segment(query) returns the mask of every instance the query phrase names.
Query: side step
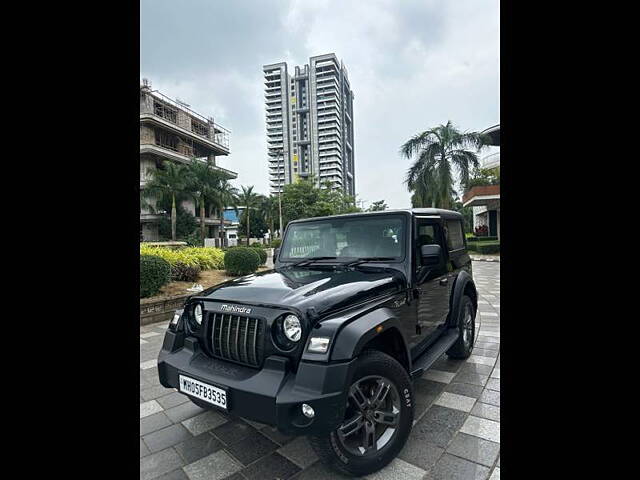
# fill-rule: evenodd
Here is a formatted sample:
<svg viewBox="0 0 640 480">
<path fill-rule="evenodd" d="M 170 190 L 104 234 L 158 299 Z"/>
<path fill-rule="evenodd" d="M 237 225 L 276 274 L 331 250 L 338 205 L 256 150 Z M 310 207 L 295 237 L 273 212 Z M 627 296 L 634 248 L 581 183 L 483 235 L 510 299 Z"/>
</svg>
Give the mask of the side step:
<svg viewBox="0 0 640 480">
<path fill-rule="evenodd" d="M 422 355 L 413 362 L 413 370 L 410 375 L 412 380 L 418 378 L 439 358 L 455 343 L 459 336 L 459 328 L 456 327 L 451 329 L 426 350 Z"/>
</svg>

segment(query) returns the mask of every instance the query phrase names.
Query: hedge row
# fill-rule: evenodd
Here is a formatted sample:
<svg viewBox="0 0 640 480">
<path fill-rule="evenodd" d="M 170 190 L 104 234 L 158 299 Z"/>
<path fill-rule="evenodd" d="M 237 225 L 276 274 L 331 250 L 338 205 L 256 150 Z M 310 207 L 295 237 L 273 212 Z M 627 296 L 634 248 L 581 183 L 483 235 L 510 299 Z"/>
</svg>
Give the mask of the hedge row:
<svg viewBox="0 0 640 480">
<path fill-rule="evenodd" d="M 161 257 L 152 255 L 140 255 L 140 298 L 145 298 L 156 294 L 162 286 L 170 282 L 171 278 L 171 267 L 169 263 Z"/>
<path fill-rule="evenodd" d="M 259 253 L 261 249 L 249 247 L 235 247 L 227 249 L 227 250 L 224 256 L 224 264 L 227 272 L 232 275 L 245 275 L 256 272 L 261 262 L 261 257 Z"/>
<path fill-rule="evenodd" d="M 470 251 L 474 251 L 480 254 L 491 254 L 500 253 L 500 242 L 496 241 L 490 242 L 491 241 L 481 242 L 477 242 L 467 242 L 469 252 Z"/>
<path fill-rule="evenodd" d="M 157 247 L 145 245 L 140 245 L 140 255 L 153 255 L 158 256 L 164 259 L 172 266 L 179 264 L 193 267 L 198 266 L 201 270 L 224 269 L 224 252 L 218 248 L 208 247 L 191 247 L 176 249 L 171 249 L 164 247 Z"/>
<path fill-rule="evenodd" d="M 494 242 L 498 241 L 498 237 L 494 236 L 476 236 L 472 234 L 471 235 L 467 235 L 466 240 L 467 238 L 467 242 Z"/>
</svg>

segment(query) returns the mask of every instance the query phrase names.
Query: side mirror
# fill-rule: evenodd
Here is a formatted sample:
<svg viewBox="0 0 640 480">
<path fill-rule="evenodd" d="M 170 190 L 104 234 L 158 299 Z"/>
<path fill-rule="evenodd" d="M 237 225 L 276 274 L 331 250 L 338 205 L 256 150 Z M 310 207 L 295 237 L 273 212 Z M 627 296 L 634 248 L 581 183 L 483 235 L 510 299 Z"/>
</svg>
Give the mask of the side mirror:
<svg viewBox="0 0 640 480">
<path fill-rule="evenodd" d="M 280 248 L 275 248 L 274 250 L 273 257 L 273 261 L 275 262 L 279 254 L 280 250 Z"/>
<path fill-rule="evenodd" d="M 441 249 L 440 245 L 434 244 L 426 245 L 421 246 L 421 257 L 425 260 L 429 261 L 429 263 L 436 263 L 440 260 L 441 256 Z"/>
</svg>

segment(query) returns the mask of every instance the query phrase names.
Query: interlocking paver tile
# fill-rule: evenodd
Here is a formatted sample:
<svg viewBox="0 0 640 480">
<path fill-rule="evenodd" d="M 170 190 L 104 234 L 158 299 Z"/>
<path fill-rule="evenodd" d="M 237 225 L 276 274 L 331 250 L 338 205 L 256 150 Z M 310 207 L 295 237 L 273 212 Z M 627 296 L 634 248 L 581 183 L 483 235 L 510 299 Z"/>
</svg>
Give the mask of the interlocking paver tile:
<svg viewBox="0 0 640 480">
<path fill-rule="evenodd" d="M 162 411 L 163 409 L 160 404 L 158 404 L 156 400 L 151 400 L 140 404 L 140 419 Z"/>
<path fill-rule="evenodd" d="M 490 390 L 485 389 L 481 395 L 478 400 L 483 403 L 486 403 L 500 407 L 500 392 L 496 391 Z"/>
<path fill-rule="evenodd" d="M 179 468 L 154 479 L 155 480 L 188 480 L 187 476 L 182 469 L 183 468 Z"/>
<path fill-rule="evenodd" d="M 437 360 L 431 367 L 431 369 L 448 372 L 455 373 L 459 370 L 461 366 L 464 362 L 460 360 L 454 360 L 450 358 L 445 354 Z"/>
<path fill-rule="evenodd" d="M 474 348 L 473 353 L 473 355 L 482 356 L 482 357 L 491 358 L 497 358 L 499 354 L 499 351 L 495 350 L 487 350 L 476 348 Z"/>
<path fill-rule="evenodd" d="M 229 445 L 237 442 L 250 435 L 256 431 L 253 427 L 239 420 L 232 420 L 212 430 L 212 433 L 225 444 Z"/>
<path fill-rule="evenodd" d="M 200 459 L 182 468 L 190 480 L 219 480 L 229 476 L 237 472 L 243 467 L 227 453 L 223 449 L 218 451 Z"/>
<path fill-rule="evenodd" d="M 310 466 L 318 460 L 318 457 L 315 452 L 309 444 L 308 440 L 304 437 L 298 437 L 276 451 L 280 454 L 292 461 L 300 467 L 304 469 Z"/>
<path fill-rule="evenodd" d="M 258 480 L 287 479 L 299 472 L 301 469 L 297 465 L 276 452 L 264 457 L 241 471 L 242 475 L 249 480 Z"/>
<path fill-rule="evenodd" d="M 178 405 L 180 405 L 189 401 L 188 397 L 178 392 L 167 389 L 166 388 L 165 393 L 169 393 L 163 396 L 156 399 L 161 406 L 165 409 L 168 409 Z"/>
<path fill-rule="evenodd" d="M 500 346 L 500 343 L 492 342 L 483 342 L 477 341 L 475 344 L 474 348 L 482 349 L 487 350 L 499 350 Z"/>
<path fill-rule="evenodd" d="M 428 369 L 421 377 L 425 379 L 443 383 L 450 383 L 453 378 L 455 377 L 455 373 L 436 370 L 434 369 Z"/>
<path fill-rule="evenodd" d="M 282 446 L 293 440 L 296 437 L 292 436 L 283 434 L 274 427 L 267 426 L 259 431 L 264 435 L 268 437 L 268 438 Z"/>
<path fill-rule="evenodd" d="M 148 448 L 144 442 L 142 438 L 139 439 L 140 443 L 140 457 L 142 457 L 148 455 L 150 452 Z"/>
<path fill-rule="evenodd" d="M 157 358 L 156 358 L 140 363 L 140 369 L 145 370 L 152 368 L 157 367 Z"/>
<path fill-rule="evenodd" d="M 447 449 L 447 453 L 449 453 L 486 466 L 491 468 L 499 455 L 500 447 L 498 443 L 493 442 L 477 437 L 465 434 L 460 432 L 456 435 Z"/>
<path fill-rule="evenodd" d="M 157 336 L 161 335 L 160 334 L 159 332 L 152 331 L 150 332 L 140 334 L 140 338 L 142 338 L 146 339 L 150 337 Z"/>
<path fill-rule="evenodd" d="M 191 417 L 193 417 L 201 413 L 207 411 L 199 407 L 190 401 L 179 405 L 165 410 L 166 415 L 175 423 L 179 423 Z"/>
<path fill-rule="evenodd" d="M 476 400 L 477 399 L 453 393 L 447 392 L 443 392 L 439 398 L 434 402 L 434 405 L 437 405 L 463 411 L 466 412 L 470 412 Z"/>
<path fill-rule="evenodd" d="M 165 427 L 171 425 L 171 422 L 164 412 L 159 412 L 140 419 L 140 435 L 142 436 Z"/>
<path fill-rule="evenodd" d="M 500 422 L 500 407 L 480 402 L 476 402 L 470 414 L 475 416 L 484 418 Z"/>
<path fill-rule="evenodd" d="M 496 467 L 492 473 L 489 479 L 490 480 L 500 480 L 500 467 Z"/>
<path fill-rule="evenodd" d="M 481 356 L 474 355 L 472 354 L 466 361 L 466 362 L 471 363 L 481 364 L 483 365 L 492 366 L 496 363 L 496 358 L 485 357 Z"/>
<path fill-rule="evenodd" d="M 174 447 L 187 464 L 192 463 L 223 448 L 223 444 L 208 431 L 197 436 L 188 439 Z"/>
<path fill-rule="evenodd" d="M 465 371 L 461 371 L 454 377 L 453 382 L 456 383 L 463 383 L 475 385 L 480 386 L 484 386 L 488 380 L 489 376 Z"/>
<path fill-rule="evenodd" d="M 263 435 L 255 429 L 251 434 L 240 441 L 226 447 L 229 452 L 244 465 L 248 465 L 261 457 L 270 453 L 278 449 L 280 446 Z"/>
<path fill-rule="evenodd" d="M 141 337 L 140 341 L 140 345 L 142 345 L 148 343 L 145 339 L 144 341 Z"/>
<path fill-rule="evenodd" d="M 484 375 L 490 375 L 493 370 L 493 367 L 489 365 L 485 365 L 470 363 L 465 363 L 460 370 L 461 373 L 472 373 Z"/>
<path fill-rule="evenodd" d="M 496 391 L 500 391 L 500 379 L 498 378 L 490 378 L 487 383 L 486 386 L 487 389 Z"/>
<path fill-rule="evenodd" d="M 156 452 L 178 444 L 192 437 L 192 435 L 181 425 L 172 425 L 148 434 L 143 437 L 143 439 L 151 452 Z"/>
<path fill-rule="evenodd" d="M 393 480 L 397 479 L 410 480 L 421 480 L 426 472 L 423 469 L 397 458 L 395 458 L 391 463 L 379 471 L 367 476 L 367 480 Z"/>
<path fill-rule="evenodd" d="M 431 469 L 423 479 L 436 480 L 486 480 L 490 469 L 486 467 L 470 461 L 445 453 L 438 461 L 432 470 Z"/>
<path fill-rule="evenodd" d="M 297 475 L 296 474 L 295 480 L 334 480 L 338 479 L 343 480 L 353 480 L 353 477 L 349 477 L 338 473 L 321 463 L 322 462 L 317 462 Z"/>
<path fill-rule="evenodd" d="M 490 376 L 493 378 L 500 378 L 500 370 L 499 368 L 495 368 L 492 372 Z"/>
<path fill-rule="evenodd" d="M 142 457 L 140 460 L 140 480 L 150 480 L 178 468 L 184 464 L 181 458 L 173 448 L 168 448 L 168 449 Z"/>
<path fill-rule="evenodd" d="M 173 391 L 172 389 L 168 389 L 161 385 L 157 385 L 159 386 L 154 386 L 140 390 L 140 394 L 145 401 L 157 399 L 160 397 L 164 396 Z"/>
<path fill-rule="evenodd" d="M 408 440 L 398 457 L 422 468 L 426 471 L 432 467 L 443 453 L 444 449 L 429 441 L 430 437 L 429 432 L 425 430 L 412 430 Z"/>
<path fill-rule="evenodd" d="M 500 444 L 500 423 L 490 420 L 470 415 L 465 421 L 459 431 L 462 432 L 492 441 Z"/>
<path fill-rule="evenodd" d="M 483 387 L 482 386 L 470 384 L 468 383 L 452 382 L 445 387 L 445 392 L 452 393 L 469 397 L 476 399 L 480 396 L 483 391 Z"/>
<path fill-rule="evenodd" d="M 200 435 L 200 434 L 217 427 L 228 421 L 225 417 L 212 410 L 208 410 L 193 417 L 185 420 L 180 423 L 194 436 Z"/>
</svg>

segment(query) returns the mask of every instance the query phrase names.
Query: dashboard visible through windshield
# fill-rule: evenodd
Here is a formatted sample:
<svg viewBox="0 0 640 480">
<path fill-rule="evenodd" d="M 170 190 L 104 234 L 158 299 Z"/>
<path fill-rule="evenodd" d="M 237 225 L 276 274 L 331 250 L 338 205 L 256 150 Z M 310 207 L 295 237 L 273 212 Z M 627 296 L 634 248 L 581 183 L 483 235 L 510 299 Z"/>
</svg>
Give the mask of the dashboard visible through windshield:
<svg viewBox="0 0 640 480">
<path fill-rule="evenodd" d="M 287 230 L 279 256 L 280 261 L 291 261 L 302 260 L 306 258 L 316 258 L 344 260 L 361 258 L 382 259 L 397 261 L 404 260 L 406 240 L 406 233 L 405 218 L 401 215 L 381 215 L 368 217 L 342 218 L 291 224 Z"/>
</svg>

